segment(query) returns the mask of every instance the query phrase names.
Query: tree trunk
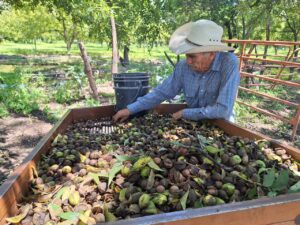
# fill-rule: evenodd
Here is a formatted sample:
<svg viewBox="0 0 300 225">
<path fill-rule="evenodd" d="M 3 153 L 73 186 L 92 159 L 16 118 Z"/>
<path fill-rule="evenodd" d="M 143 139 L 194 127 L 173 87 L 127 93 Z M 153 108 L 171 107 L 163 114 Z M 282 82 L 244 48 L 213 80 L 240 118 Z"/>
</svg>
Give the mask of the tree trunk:
<svg viewBox="0 0 300 225">
<path fill-rule="evenodd" d="M 124 59 L 123 64 L 126 66 L 130 65 L 129 64 L 129 50 L 128 46 L 124 46 L 124 51 L 123 55 Z"/>
<path fill-rule="evenodd" d="M 242 39 L 245 40 L 246 34 L 246 25 L 244 15 L 242 18 Z"/>
<path fill-rule="evenodd" d="M 271 20 L 271 13 L 269 10 L 268 13 L 266 21 L 266 41 L 269 41 L 270 40 L 270 36 Z M 264 53 L 263 58 L 266 59 L 267 57 L 268 47 L 267 44 L 264 48 Z M 262 65 L 263 63 L 263 65 L 267 63 L 263 62 Z"/>
<path fill-rule="evenodd" d="M 97 89 L 93 76 L 92 68 L 91 67 L 89 57 L 88 59 L 87 53 L 84 46 L 83 42 L 79 42 L 78 44 L 84 64 L 84 70 L 86 75 L 87 75 L 90 87 L 92 91 L 93 97 L 95 100 L 99 101 L 99 98 Z"/>
<path fill-rule="evenodd" d="M 233 37 L 231 28 L 230 21 L 226 21 L 224 25 L 226 26 L 228 33 L 228 39 L 232 39 L 232 37 Z M 231 43 L 229 43 L 228 46 L 231 46 Z"/>
<path fill-rule="evenodd" d="M 113 13 L 111 13 L 110 20 L 111 20 L 112 32 L 112 74 L 118 73 L 118 55 L 117 38 L 117 34 L 116 29 L 115 20 L 113 16 Z"/>
</svg>

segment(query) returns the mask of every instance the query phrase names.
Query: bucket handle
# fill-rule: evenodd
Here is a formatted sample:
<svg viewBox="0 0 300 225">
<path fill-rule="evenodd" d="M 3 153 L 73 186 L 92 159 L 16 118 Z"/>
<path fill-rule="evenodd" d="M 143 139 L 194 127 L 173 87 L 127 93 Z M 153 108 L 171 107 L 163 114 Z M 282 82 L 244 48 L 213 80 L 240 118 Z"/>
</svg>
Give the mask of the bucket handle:
<svg viewBox="0 0 300 225">
<path fill-rule="evenodd" d="M 141 91 L 143 86 L 142 87 L 142 82 L 140 81 L 136 81 L 139 83 L 139 87 L 137 92 L 134 98 L 133 99 L 129 104 L 133 103 L 139 95 Z"/>
</svg>

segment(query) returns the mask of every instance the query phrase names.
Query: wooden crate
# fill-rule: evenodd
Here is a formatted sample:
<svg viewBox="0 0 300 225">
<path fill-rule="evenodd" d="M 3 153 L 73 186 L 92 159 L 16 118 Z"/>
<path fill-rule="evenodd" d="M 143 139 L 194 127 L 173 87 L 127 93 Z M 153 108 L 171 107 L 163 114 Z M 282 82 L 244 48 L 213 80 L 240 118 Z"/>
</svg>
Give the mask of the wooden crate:
<svg viewBox="0 0 300 225">
<path fill-rule="evenodd" d="M 223 224 L 230 225 L 248 224 L 252 225 L 265 224 L 278 224 L 282 225 L 293 224 L 300 224 L 300 193 L 284 195 L 272 198 L 263 198 L 259 199 L 197 209 L 192 209 L 137 218 L 136 219 L 122 220 L 111 224 L 121 224 L 125 225 L 134 224 L 160 224 L 177 225 L 181 224 L 190 225 L 219 225 Z M 0 187 L 0 225 L 5 224 L 5 218 L 15 215 L 17 211 L 17 203 L 28 189 L 28 182 L 33 176 L 33 171 L 42 154 L 47 153 L 51 147 L 51 143 L 58 133 L 63 133 L 70 124 L 77 120 L 97 119 L 105 117 L 111 117 L 114 113 L 114 106 L 101 106 L 103 107 L 82 108 L 69 110 L 55 126 L 51 130 L 37 145 L 18 168 L 14 172 Z M 293 147 L 282 144 L 263 135 L 240 127 L 227 121 L 221 120 L 212 120 L 211 122 L 230 135 L 236 135 L 253 139 L 265 139 L 270 141 L 274 147 L 282 147 L 297 160 L 300 161 L 300 150 Z M 156 113 L 164 114 L 175 112 L 185 107 L 183 104 L 162 104 L 155 108 Z"/>
</svg>

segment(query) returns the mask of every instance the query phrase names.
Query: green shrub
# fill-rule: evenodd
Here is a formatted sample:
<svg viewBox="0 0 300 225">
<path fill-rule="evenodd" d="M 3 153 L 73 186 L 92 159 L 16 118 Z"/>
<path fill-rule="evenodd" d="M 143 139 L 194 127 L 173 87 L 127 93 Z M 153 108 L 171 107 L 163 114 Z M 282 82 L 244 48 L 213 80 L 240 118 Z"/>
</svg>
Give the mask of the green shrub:
<svg viewBox="0 0 300 225">
<path fill-rule="evenodd" d="M 3 103 L 0 103 L 0 118 L 1 118 L 5 117 L 9 115 L 9 113 L 6 107 Z"/>
<path fill-rule="evenodd" d="M 42 75 L 33 75 L 28 71 L 21 71 L 20 69 L 16 69 L 14 73 L 0 74 L 0 77 L 3 84 L 0 89 L 0 100 L 7 110 L 26 115 L 39 108 L 39 103 L 45 100 L 43 77 Z"/>
<path fill-rule="evenodd" d="M 58 86 L 54 92 L 54 97 L 55 101 L 61 104 L 66 103 L 70 103 L 74 101 L 79 100 L 81 96 L 81 90 L 83 86 L 87 83 L 87 79 L 81 67 L 77 66 L 71 66 L 67 69 L 66 74 L 66 80 L 63 80 L 65 81 L 59 83 Z"/>
</svg>

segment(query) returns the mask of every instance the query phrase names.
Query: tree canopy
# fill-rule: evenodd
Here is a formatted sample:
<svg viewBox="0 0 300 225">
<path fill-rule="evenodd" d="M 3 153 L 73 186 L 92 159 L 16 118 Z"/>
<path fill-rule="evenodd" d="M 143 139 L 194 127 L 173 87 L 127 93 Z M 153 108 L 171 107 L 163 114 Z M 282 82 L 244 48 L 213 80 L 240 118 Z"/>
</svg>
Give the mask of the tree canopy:
<svg viewBox="0 0 300 225">
<path fill-rule="evenodd" d="M 1 36 L 8 39 L 18 41 L 42 39 L 46 40 L 50 38 L 61 39 L 65 41 L 68 51 L 74 40 L 90 40 L 112 44 L 111 40 L 112 28 L 110 21 L 111 15 L 115 20 L 119 47 L 128 46 L 132 44 L 140 44 L 151 47 L 160 44 L 166 44 L 171 34 L 178 26 L 190 21 L 201 19 L 210 19 L 221 25 L 224 29 L 224 39 L 239 39 L 284 40 L 299 41 L 300 19 L 299 13 L 300 9 L 300 2 L 296 0 L 258 0 L 252 1 L 244 0 L 163 0 L 66 0 L 4 0 L 0 5 Z"/>
</svg>

